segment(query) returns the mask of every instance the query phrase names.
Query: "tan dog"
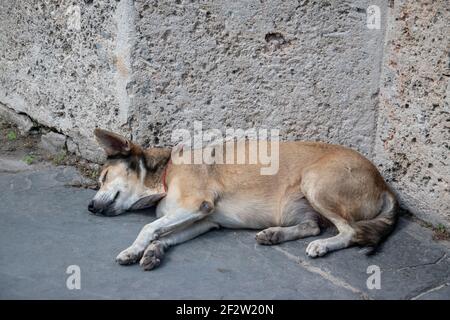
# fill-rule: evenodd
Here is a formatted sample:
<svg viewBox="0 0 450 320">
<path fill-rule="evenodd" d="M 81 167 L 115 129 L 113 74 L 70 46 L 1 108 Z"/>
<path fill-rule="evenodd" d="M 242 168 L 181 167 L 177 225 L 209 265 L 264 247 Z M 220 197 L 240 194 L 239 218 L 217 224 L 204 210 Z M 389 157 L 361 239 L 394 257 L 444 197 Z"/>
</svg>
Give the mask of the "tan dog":
<svg viewBox="0 0 450 320">
<path fill-rule="evenodd" d="M 397 201 L 374 165 L 356 151 L 340 146 L 316 142 L 279 142 L 279 169 L 276 175 L 260 175 L 260 164 L 252 165 L 247 164 L 175 165 L 170 160 L 172 150 L 161 148 L 143 149 L 125 138 L 107 131 L 96 129 L 95 136 L 106 152 L 108 159 L 100 175 L 100 189 L 89 205 L 89 210 L 97 214 L 112 215 L 157 204 L 157 220 L 145 226 L 131 246 L 120 253 L 116 259 L 120 264 L 130 264 L 138 261 L 146 271 L 159 265 L 167 248 L 191 239 L 217 227 L 264 229 L 256 235 L 257 243 L 270 245 L 320 234 L 319 221 L 329 221 L 338 229 L 338 234 L 330 238 L 312 241 L 305 250 L 310 257 L 322 256 L 328 252 L 354 245 L 374 247 L 391 232 L 396 221 Z"/>
</svg>

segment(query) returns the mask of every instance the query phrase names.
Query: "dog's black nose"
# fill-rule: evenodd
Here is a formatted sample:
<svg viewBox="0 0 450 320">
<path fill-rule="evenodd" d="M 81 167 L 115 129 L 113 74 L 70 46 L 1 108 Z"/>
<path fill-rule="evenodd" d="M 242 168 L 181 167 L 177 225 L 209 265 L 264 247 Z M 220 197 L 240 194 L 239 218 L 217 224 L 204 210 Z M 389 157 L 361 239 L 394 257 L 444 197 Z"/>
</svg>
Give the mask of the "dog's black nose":
<svg viewBox="0 0 450 320">
<path fill-rule="evenodd" d="M 94 214 L 99 212 L 100 211 L 98 207 L 94 205 L 96 204 L 95 203 L 93 199 L 92 201 L 89 202 L 88 206 L 88 210 L 93 213 L 94 213 Z"/>
</svg>

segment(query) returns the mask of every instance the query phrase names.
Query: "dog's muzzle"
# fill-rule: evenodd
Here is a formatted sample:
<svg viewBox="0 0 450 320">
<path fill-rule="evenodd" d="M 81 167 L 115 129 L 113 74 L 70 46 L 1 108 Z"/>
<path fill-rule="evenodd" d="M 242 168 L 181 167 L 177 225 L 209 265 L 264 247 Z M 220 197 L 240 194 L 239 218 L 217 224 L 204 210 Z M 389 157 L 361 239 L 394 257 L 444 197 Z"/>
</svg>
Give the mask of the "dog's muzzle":
<svg viewBox="0 0 450 320">
<path fill-rule="evenodd" d="M 116 215 L 114 214 L 110 214 L 113 205 L 120 193 L 118 191 L 112 200 L 105 203 L 104 201 L 95 200 L 95 199 L 91 200 L 88 205 L 88 210 L 92 213 L 98 215 Z"/>
</svg>

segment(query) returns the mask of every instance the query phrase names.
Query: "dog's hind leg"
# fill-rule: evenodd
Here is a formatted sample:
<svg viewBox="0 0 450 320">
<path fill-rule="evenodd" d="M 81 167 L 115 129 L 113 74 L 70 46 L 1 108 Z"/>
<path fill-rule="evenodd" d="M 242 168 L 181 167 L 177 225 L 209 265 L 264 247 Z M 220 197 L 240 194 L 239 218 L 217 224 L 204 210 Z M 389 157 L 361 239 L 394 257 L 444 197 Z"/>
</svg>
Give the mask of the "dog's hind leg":
<svg viewBox="0 0 450 320">
<path fill-rule="evenodd" d="M 339 233 L 335 236 L 325 239 L 321 239 L 313 241 L 307 246 L 306 252 L 308 256 L 313 257 L 323 256 L 328 252 L 335 251 L 341 249 L 346 248 L 352 244 L 352 239 L 355 235 L 355 231 L 345 220 L 335 219 L 330 218 L 330 219 L 336 227 Z"/>
<path fill-rule="evenodd" d="M 342 186 L 345 182 L 345 179 L 329 181 L 323 171 L 312 169 L 304 175 L 301 187 L 303 193 L 307 197 L 308 201 L 314 209 L 334 225 L 338 231 L 338 235 L 325 239 L 319 239 L 311 242 L 307 247 L 306 252 L 309 257 L 317 257 L 322 256 L 329 252 L 349 247 L 353 244 L 353 239 L 356 233 L 355 229 L 351 226 L 349 214 L 353 210 L 350 204 L 345 205 L 343 201 L 343 196 L 338 190 L 342 190 Z M 333 183 L 340 184 L 335 186 Z"/>
<path fill-rule="evenodd" d="M 295 240 L 303 238 L 310 236 L 314 236 L 320 234 L 320 229 L 317 221 L 310 220 L 301 223 L 297 225 L 288 227 L 273 227 L 263 230 L 256 234 L 256 241 L 260 244 L 267 245 L 271 245 L 278 244 L 283 242 Z"/>
<path fill-rule="evenodd" d="M 287 196 L 285 204 L 282 209 L 280 220 L 280 226 L 268 228 L 256 234 L 256 240 L 259 244 L 268 245 L 272 245 L 316 235 L 320 234 L 319 219 L 319 215 L 311 206 L 301 193 L 294 191 Z"/>
<path fill-rule="evenodd" d="M 325 255 L 328 252 L 334 251 L 348 247 L 352 244 L 352 240 L 355 234 L 355 231 L 346 219 L 337 214 L 333 211 L 327 208 L 327 206 L 323 204 L 323 201 L 319 201 L 313 196 L 311 202 L 317 210 L 323 216 L 331 222 L 337 229 L 339 233 L 335 236 L 325 239 L 319 239 L 311 242 L 307 247 L 306 252 L 308 256 L 313 257 L 317 257 Z"/>
<path fill-rule="evenodd" d="M 205 220 L 194 223 L 189 226 L 162 237 L 158 240 L 151 242 L 144 252 L 143 256 L 140 261 L 140 265 L 145 270 L 151 270 L 160 265 L 163 258 L 167 249 L 173 246 L 187 241 L 192 239 L 213 229 L 220 227 L 216 223 Z"/>
</svg>

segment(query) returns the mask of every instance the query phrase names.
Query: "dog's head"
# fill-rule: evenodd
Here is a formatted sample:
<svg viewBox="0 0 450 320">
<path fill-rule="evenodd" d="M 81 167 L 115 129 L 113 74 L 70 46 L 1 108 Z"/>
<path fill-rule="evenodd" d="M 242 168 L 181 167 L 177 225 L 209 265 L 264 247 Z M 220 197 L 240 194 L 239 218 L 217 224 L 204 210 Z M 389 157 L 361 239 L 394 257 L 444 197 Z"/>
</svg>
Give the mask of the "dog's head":
<svg viewBox="0 0 450 320">
<path fill-rule="evenodd" d="M 102 169 L 99 178 L 99 190 L 91 201 L 88 206 L 88 210 L 95 214 L 110 216 L 118 215 L 129 210 L 133 210 L 142 209 L 153 205 L 165 196 L 161 179 L 162 174 L 166 165 L 170 158 L 170 151 L 159 148 L 143 149 L 129 140 L 117 134 L 100 129 L 96 129 L 94 132 L 96 139 L 107 155 L 107 160 Z"/>
</svg>

